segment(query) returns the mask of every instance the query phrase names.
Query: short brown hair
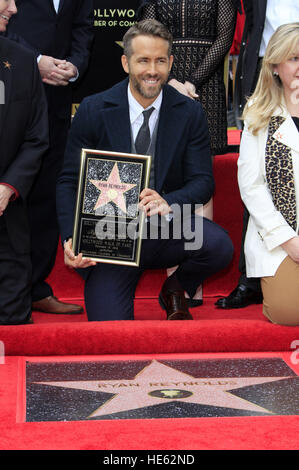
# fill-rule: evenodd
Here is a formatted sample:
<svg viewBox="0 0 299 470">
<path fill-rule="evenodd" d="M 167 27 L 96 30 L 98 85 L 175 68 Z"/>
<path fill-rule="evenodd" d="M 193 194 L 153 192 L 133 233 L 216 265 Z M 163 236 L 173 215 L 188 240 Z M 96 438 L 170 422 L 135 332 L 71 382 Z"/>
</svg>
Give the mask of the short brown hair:
<svg viewBox="0 0 299 470">
<path fill-rule="evenodd" d="M 123 38 L 124 53 L 129 59 L 132 54 L 132 39 L 138 36 L 143 35 L 158 37 L 163 39 L 167 41 L 169 45 L 168 50 L 168 56 L 171 56 L 172 44 L 173 40 L 172 35 L 169 31 L 166 26 L 154 19 L 147 19 L 139 22 L 132 26 L 125 34 Z"/>
</svg>

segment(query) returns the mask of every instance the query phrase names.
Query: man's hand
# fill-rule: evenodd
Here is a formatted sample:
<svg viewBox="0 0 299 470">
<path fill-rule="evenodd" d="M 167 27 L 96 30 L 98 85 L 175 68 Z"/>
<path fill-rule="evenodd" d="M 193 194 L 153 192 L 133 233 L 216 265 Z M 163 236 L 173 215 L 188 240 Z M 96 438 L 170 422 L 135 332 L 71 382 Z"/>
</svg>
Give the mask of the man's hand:
<svg viewBox="0 0 299 470">
<path fill-rule="evenodd" d="M 294 262 L 299 263 L 299 236 L 296 236 L 280 245 L 287 253 Z"/>
<path fill-rule="evenodd" d="M 146 216 L 152 216 L 156 214 L 162 215 L 166 215 L 170 213 L 171 209 L 167 202 L 154 190 L 146 188 L 140 193 L 140 197 L 139 208 L 145 211 Z"/>
<path fill-rule="evenodd" d="M 69 79 L 75 77 L 77 74 L 77 68 L 70 63 L 65 60 L 57 59 L 53 57 L 43 55 L 38 63 L 39 69 L 43 82 L 49 85 L 56 86 L 67 86 L 69 83 Z"/>
<path fill-rule="evenodd" d="M 58 67 L 63 75 L 65 79 L 69 80 L 76 77 L 78 73 L 78 69 L 70 62 L 66 61 L 65 63 L 60 63 L 59 62 Z"/>
<path fill-rule="evenodd" d="M 72 248 L 72 239 L 69 239 L 68 241 L 64 243 L 64 261 L 67 266 L 73 268 L 85 268 L 96 265 L 96 262 L 88 258 L 83 258 L 83 256 L 81 252 L 78 256 L 75 256 L 75 255 Z"/>
<path fill-rule="evenodd" d="M 0 216 L 2 216 L 8 204 L 11 197 L 14 193 L 14 191 L 9 187 L 3 184 L 0 184 Z"/>
</svg>

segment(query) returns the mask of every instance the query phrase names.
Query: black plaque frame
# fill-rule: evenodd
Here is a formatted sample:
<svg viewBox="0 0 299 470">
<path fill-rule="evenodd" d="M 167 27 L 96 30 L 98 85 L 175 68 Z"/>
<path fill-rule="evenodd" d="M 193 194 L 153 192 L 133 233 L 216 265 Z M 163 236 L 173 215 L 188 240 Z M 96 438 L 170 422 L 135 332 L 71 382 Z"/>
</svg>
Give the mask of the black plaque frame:
<svg viewBox="0 0 299 470">
<path fill-rule="evenodd" d="M 82 253 L 84 258 L 89 258 L 97 262 L 134 266 L 139 266 L 142 237 L 142 232 L 144 224 L 144 212 L 138 210 L 139 195 L 142 190 L 148 186 L 151 161 L 151 156 L 86 149 L 82 149 L 73 235 L 73 248 L 75 255 Z"/>
</svg>

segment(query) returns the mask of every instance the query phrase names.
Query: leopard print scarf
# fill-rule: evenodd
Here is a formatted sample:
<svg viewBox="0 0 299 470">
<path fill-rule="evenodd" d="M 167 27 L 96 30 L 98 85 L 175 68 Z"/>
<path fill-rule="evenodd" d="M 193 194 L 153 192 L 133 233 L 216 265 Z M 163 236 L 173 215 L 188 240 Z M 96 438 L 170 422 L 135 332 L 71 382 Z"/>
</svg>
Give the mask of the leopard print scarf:
<svg viewBox="0 0 299 470">
<path fill-rule="evenodd" d="M 283 216 L 290 226 L 295 230 L 297 226 L 296 207 L 296 199 L 291 149 L 287 146 L 281 143 L 274 138 L 273 135 L 280 125 L 284 122 L 285 118 L 277 116 L 271 118 L 268 129 L 268 137 L 266 145 L 265 161 L 266 177 L 267 183 L 270 190 L 275 207 Z"/>
</svg>

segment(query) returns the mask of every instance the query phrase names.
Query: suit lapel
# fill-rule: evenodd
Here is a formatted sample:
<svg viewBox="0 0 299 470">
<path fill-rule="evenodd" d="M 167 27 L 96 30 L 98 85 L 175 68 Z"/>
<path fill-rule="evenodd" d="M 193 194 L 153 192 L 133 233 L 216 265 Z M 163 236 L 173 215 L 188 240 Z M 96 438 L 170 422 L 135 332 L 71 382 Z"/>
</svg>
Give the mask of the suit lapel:
<svg viewBox="0 0 299 470">
<path fill-rule="evenodd" d="M 257 18 L 261 19 L 265 18 L 266 14 L 267 0 L 260 0 L 256 2 L 257 12 Z"/>
<path fill-rule="evenodd" d="M 104 107 L 103 111 L 106 130 L 111 146 L 115 152 L 131 153 L 131 131 L 128 102 L 127 93 L 128 80 L 126 80 L 109 90 L 105 97 Z"/>
</svg>

